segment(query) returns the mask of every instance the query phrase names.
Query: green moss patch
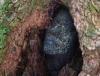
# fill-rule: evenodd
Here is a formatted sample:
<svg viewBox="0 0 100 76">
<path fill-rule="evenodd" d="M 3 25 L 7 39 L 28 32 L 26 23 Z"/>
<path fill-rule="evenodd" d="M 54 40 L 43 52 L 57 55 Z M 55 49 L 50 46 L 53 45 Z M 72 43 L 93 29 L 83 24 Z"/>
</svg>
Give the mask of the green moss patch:
<svg viewBox="0 0 100 76">
<path fill-rule="evenodd" d="M 0 25 L 0 64 L 4 55 L 4 51 L 5 53 L 4 48 L 6 44 L 7 36 L 7 35 L 10 30 L 9 27 L 4 26 L 1 22 Z"/>
</svg>

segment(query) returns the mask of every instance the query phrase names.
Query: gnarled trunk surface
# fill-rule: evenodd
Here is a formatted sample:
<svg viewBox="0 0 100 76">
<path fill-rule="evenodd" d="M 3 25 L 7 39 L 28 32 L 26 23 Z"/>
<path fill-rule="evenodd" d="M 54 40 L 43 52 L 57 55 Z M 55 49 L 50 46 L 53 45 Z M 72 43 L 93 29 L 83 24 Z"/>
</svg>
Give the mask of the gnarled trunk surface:
<svg viewBox="0 0 100 76">
<path fill-rule="evenodd" d="M 100 5 L 100 1 L 96 0 L 69 0 L 71 1 L 65 0 L 43 0 L 46 1 L 42 3 L 41 0 L 32 0 L 37 2 L 36 6 L 33 12 L 27 17 L 24 18 L 26 19 L 22 22 L 18 24 L 19 25 L 15 27 L 10 34 L 7 41 L 6 52 L 4 59 L 1 65 L 0 66 L 0 76 L 42 76 L 48 76 L 47 68 L 46 66 L 46 62 L 44 54 L 40 53 L 43 51 L 43 38 L 45 29 L 48 28 L 48 25 L 51 24 L 54 15 L 56 10 L 62 5 L 69 7 L 70 12 L 74 20 L 74 24 L 78 32 L 79 36 L 80 47 L 79 47 L 77 52 L 75 55 L 75 56 L 70 64 L 67 64 L 63 67 L 61 69 L 58 76 L 99 76 L 100 74 L 100 51 L 99 53 L 100 47 Z M 41 1 L 40 6 L 39 3 Z M 78 70 L 77 68 L 78 66 Z"/>
</svg>

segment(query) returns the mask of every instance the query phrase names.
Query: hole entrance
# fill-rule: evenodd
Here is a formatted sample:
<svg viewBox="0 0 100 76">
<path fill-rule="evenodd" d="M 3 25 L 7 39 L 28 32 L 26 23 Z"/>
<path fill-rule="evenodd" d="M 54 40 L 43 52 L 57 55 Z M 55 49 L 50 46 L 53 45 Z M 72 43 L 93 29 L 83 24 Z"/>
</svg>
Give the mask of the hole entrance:
<svg viewBox="0 0 100 76">
<path fill-rule="evenodd" d="M 57 11 L 56 10 L 52 21 L 52 22 L 46 30 L 45 33 L 45 35 L 43 43 L 43 52 L 45 55 L 47 66 L 49 76 L 58 76 L 59 73 L 61 69 L 64 69 L 62 68 L 67 66 L 65 65 L 68 65 L 68 67 L 73 69 L 76 73 L 73 76 L 78 76 L 78 73 L 81 71 L 83 62 L 82 54 L 80 49 L 78 34 L 76 28 L 75 29 L 73 18 L 72 18 L 68 9 L 68 8 L 62 5 Z M 68 73 L 68 76 L 71 76 L 70 74 L 74 72 L 69 69 L 65 69 L 66 73 L 64 74 L 67 76 Z"/>
<path fill-rule="evenodd" d="M 78 76 L 79 73 L 82 69 L 83 62 L 82 53 L 80 47 L 78 35 L 76 28 L 75 29 L 73 18 L 72 18 L 68 9 L 68 8 L 62 5 L 61 6 L 58 10 L 55 11 L 54 14 L 52 22 L 47 29 L 38 31 L 42 33 L 39 33 L 38 35 L 41 40 L 42 43 L 39 48 L 38 46 L 37 48 L 36 43 L 34 47 L 36 46 L 35 50 L 42 50 L 42 52 L 37 52 L 42 54 L 41 55 L 41 56 L 35 56 L 39 58 L 39 57 L 44 56 L 46 64 L 46 68 L 47 76 Z M 42 72 L 38 69 L 30 69 L 34 64 L 34 57 L 31 55 L 35 54 L 32 52 L 31 45 L 29 44 L 28 45 L 26 49 L 26 52 L 22 53 L 22 57 L 21 55 L 23 61 L 20 61 L 22 62 L 17 65 L 20 66 L 24 66 L 21 68 L 17 68 L 16 75 L 21 76 L 26 76 L 30 75 L 31 76 L 35 76 L 34 70 L 36 70 Z M 34 39 L 34 37 L 30 37 L 34 34 L 33 30 L 32 30 L 27 39 L 28 43 L 29 43 L 30 43 L 31 38 Z M 73 71 L 75 71 L 75 74 L 72 75 Z M 36 55 L 40 55 L 39 54 L 36 53 Z M 29 74 L 30 72 L 33 74 Z M 37 64 L 36 64 L 37 66 L 39 65 Z M 39 66 L 41 65 L 40 63 Z M 26 67 L 28 66 L 29 68 Z M 31 60 L 31 64 L 30 62 Z M 33 47 L 33 44 L 32 45 Z M 30 55 L 32 56 L 29 56 Z M 29 58 L 31 59 L 28 59 Z M 26 70 L 27 69 L 29 70 Z M 73 70 L 70 70 L 71 69 Z M 27 73 L 28 72 L 28 75 Z"/>
</svg>

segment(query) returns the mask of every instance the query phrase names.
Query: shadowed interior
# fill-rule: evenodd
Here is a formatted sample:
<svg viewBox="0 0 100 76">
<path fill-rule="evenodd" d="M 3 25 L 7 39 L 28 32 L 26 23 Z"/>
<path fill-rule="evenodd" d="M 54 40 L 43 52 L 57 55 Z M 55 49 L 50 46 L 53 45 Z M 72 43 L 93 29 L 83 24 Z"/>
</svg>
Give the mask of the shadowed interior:
<svg viewBox="0 0 100 76">
<path fill-rule="evenodd" d="M 67 64 L 76 71 L 77 75 L 76 73 L 77 76 L 80 70 L 81 71 L 83 61 L 82 58 L 81 50 L 79 48 L 79 43 L 78 34 L 76 29 L 74 25 L 74 22 L 67 7 L 63 6 L 62 6 L 56 11 L 55 12 L 52 22 L 46 30 L 45 33 L 44 44 L 43 48 L 47 64 L 48 72 L 49 76 L 58 76 L 59 71 Z"/>
</svg>

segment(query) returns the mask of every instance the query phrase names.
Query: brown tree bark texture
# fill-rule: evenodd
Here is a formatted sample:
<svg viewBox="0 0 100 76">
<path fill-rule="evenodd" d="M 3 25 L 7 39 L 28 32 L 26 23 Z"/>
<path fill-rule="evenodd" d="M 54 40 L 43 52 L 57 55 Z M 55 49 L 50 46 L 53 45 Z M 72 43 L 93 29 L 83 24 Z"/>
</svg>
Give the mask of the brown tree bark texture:
<svg viewBox="0 0 100 76">
<path fill-rule="evenodd" d="M 22 70 L 21 71 L 25 69 L 25 65 L 27 67 L 26 70 L 30 68 L 31 69 L 28 74 L 30 74 L 31 74 L 33 69 L 35 76 L 46 76 L 46 71 L 44 65 L 44 61 L 42 60 L 44 60 L 40 54 L 40 49 L 39 49 L 41 41 L 40 40 L 39 35 L 40 31 L 33 33 L 33 35 L 34 35 L 32 40 L 33 42 L 33 47 L 31 46 L 29 46 L 29 40 L 28 40 L 30 33 L 32 29 L 35 30 L 32 28 L 39 29 L 45 29 L 50 22 L 52 18 L 52 16 L 54 12 L 54 10 L 56 10 L 59 6 L 59 4 L 60 2 L 56 0 L 52 0 L 50 4 L 48 4 L 47 9 L 43 11 L 39 10 L 39 8 L 37 8 L 29 17 L 25 17 L 27 18 L 15 28 L 14 28 L 9 37 L 6 50 L 7 52 L 5 56 L 5 58 L 3 62 L 0 66 L 0 68 L 1 76 L 5 75 L 10 76 L 16 76 L 18 74 L 20 75 L 22 72 L 19 73 L 18 70 Z M 29 61 L 27 62 L 26 62 L 22 59 L 26 59 Z M 31 53 L 30 51 L 29 53 L 30 49 L 28 49 L 26 48 L 31 47 Z M 23 63 L 27 63 L 28 65 L 23 64 Z M 28 54 L 30 56 L 27 56 Z M 32 75 L 28 75 L 30 76 Z M 27 52 L 27 55 L 26 54 Z M 29 58 L 26 58 L 27 57 Z"/>
</svg>

